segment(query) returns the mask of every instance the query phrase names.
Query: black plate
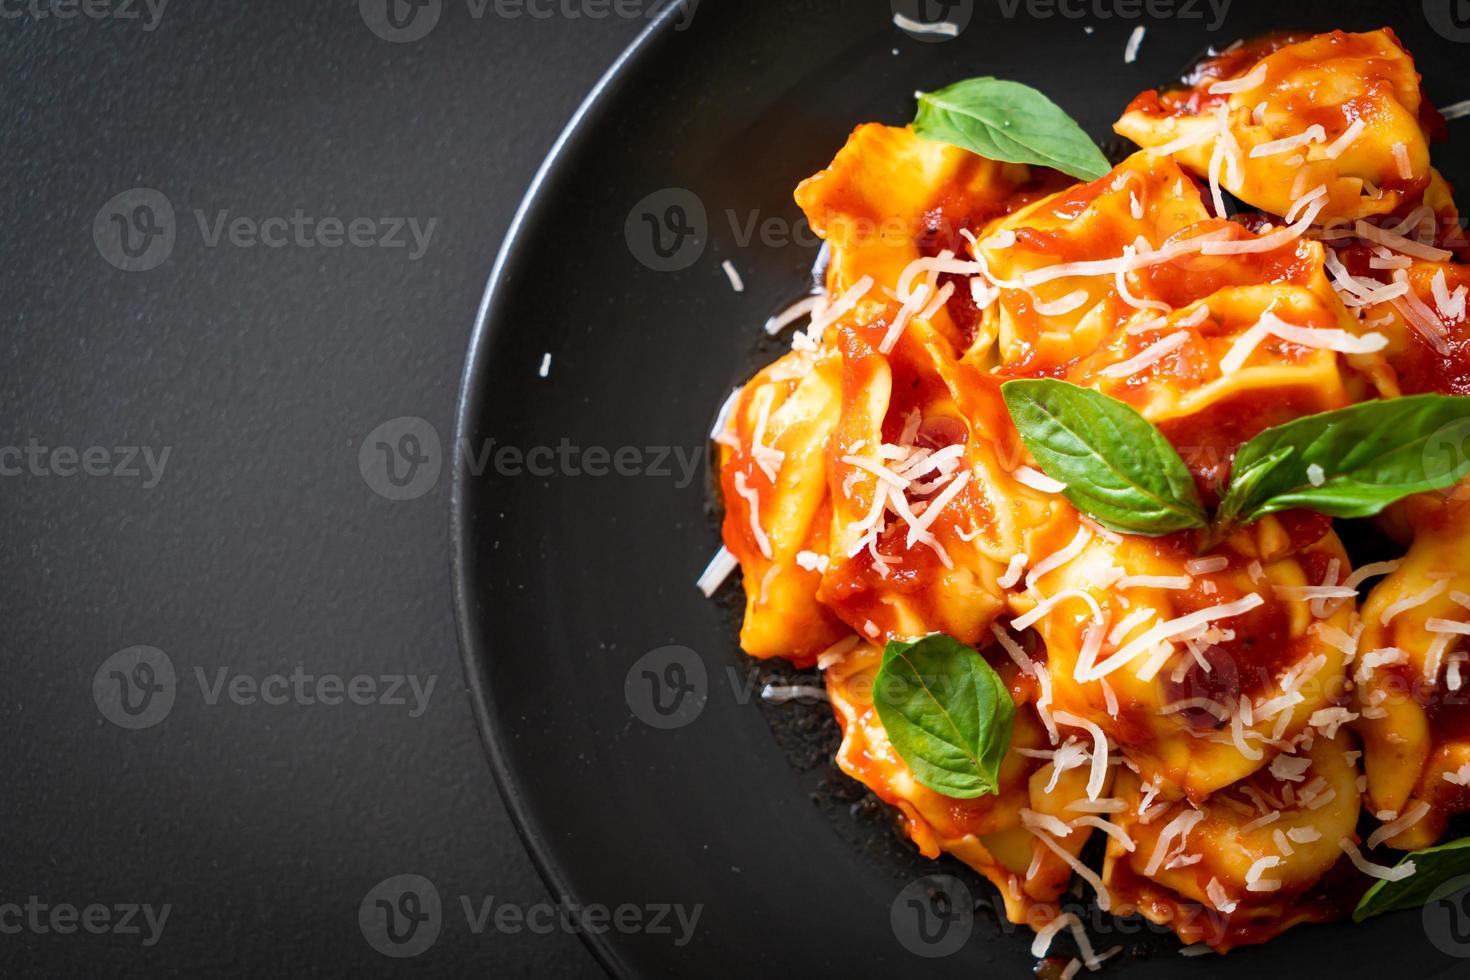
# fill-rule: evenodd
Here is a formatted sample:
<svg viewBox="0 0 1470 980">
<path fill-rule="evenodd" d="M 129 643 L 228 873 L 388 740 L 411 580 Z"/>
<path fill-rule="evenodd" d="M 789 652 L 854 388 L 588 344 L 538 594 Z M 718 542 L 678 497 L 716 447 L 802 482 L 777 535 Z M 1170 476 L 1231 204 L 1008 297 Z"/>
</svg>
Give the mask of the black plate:
<svg viewBox="0 0 1470 980">
<path fill-rule="evenodd" d="M 828 763 L 837 732 L 825 705 L 764 705 L 759 686 L 783 670 L 740 655 L 736 587 L 707 602 L 692 585 L 718 544 L 705 450 L 711 418 L 727 391 L 783 349 L 761 337 L 763 319 L 803 292 L 816 251 L 790 197 L 795 183 L 824 166 L 856 123 L 911 119 L 913 91 L 984 73 L 1038 85 L 1099 137 L 1136 92 L 1174 77 L 1208 47 L 1272 30 L 1395 27 L 1418 58 L 1428 95 L 1442 105 L 1470 96 L 1463 69 L 1470 26 L 1422 17 L 1418 4 L 1235 2 L 1216 31 L 1209 4 L 1177 2 L 1170 20 L 1071 18 L 1049 3 L 955 3 L 965 29 L 953 41 L 914 40 L 894 27 L 886 3 L 791 2 L 780 6 L 704 0 L 691 19 L 677 7 L 651 26 L 590 96 L 532 187 L 491 279 L 463 378 L 457 435 L 468 463 L 457 470 L 453 518 L 460 627 L 470 685 L 494 770 L 528 846 L 554 892 L 578 903 L 701 906 L 694 942 L 650 930 L 587 935 L 591 950 L 617 975 L 744 975 L 771 968 L 863 975 L 900 971 L 965 978 L 1025 975 L 1030 934 L 999 925 L 989 885 L 954 862 L 928 863 L 895 835 L 890 816 Z M 1099 948 L 1126 944 L 1114 975 L 1219 977 L 1446 973 L 1464 964 L 1435 951 L 1416 912 L 1366 922 L 1295 929 L 1267 946 L 1185 962 L 1159 930 L 1099 917 L 1088 926 Z M 956 875 L 977 901 L 977 913 L 953 928 L 970 933 L 951 955 L 920 960 L 911 950 L 941 952 L 906 933 L 904 887 L 936 871 Z M 645 671 L 676 682 L 671 657 L 696 689 L 672 728 L 650 726 Z M 1435 154 L 1451 181 L 1465 174 L 1470 120 Z M 563 449 L 623 451 L 622 474 L 590 475 L 599 458 Z M 1142 22 L 1148 27 L 1136 64 L 1123 63 L 1126 38 Z M 659 447 L 701 456 L 688 477 Z M 666 259 L 652 252 L 649 222 L 665 224 Z M 744 277 L 745 292 L 733 293 L 720 266 L 729 259 Z M 1088 3 L 1085 9 L 1128 12 L 1140 4 Z M 675 228 L 695 229 L 677 252 Z M 544 353 L 553 354 L 548 378 L 538 376 Z"/>
</svg>

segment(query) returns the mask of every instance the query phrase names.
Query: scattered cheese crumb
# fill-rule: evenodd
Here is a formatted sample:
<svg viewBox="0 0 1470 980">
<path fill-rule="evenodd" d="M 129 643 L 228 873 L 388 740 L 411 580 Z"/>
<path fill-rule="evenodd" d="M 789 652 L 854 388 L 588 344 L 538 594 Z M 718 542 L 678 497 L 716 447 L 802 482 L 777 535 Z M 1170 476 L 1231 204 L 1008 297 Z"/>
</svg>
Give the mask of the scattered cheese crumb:
<svg viewBox="0 0 1470 980">
<path fill-rule="evenodd" d="M 1124 62 L 1130 64 L 1136 62 L 1139 49 L 1144 38 L 1146 28 L 1141 25 L 1134 28 L 1130 36 L 1125 49 Z"/>
<path fill-rule="evenodd" d="M 952 38 L 958 36 L 960 30 L 956 24 L 945 21 L 930 23 L 917 21 L 895 11 L 893 18 L 893 23 L 902 30 L 915 34 L 933 35 Z"/>
<path fill-rule="evenodd" d="M 730 282 L 731 287 L 735 292 L 740 293 L 744 291 L 744 285 L 743 280 L 738 272 L 729 260 L 725 260 L 721 265 Z"/>
</svg>

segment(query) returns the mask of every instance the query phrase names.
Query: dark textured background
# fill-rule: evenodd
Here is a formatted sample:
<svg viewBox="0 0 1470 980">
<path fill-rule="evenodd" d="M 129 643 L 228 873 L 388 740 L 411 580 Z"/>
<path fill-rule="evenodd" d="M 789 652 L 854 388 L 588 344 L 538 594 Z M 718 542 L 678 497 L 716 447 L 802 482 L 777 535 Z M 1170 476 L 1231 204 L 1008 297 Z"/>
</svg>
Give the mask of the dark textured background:
<svg viewBox="0 0 1470 980">
<path fill-rule="evenodd" d="M 572 935 L 469 931 L 458 899 L 524 906 L 549 901 L 497 797 L 466 700 L 450 598 L 447 467 L 427 494 L 395 503 L 373 492 L 358 451 L 387 420 L 416 416 L 447 441 L 464 351 L 488 271 L 522 190 L 583 94 L 645 23 L 635 19 L 471 17 L 473 0 L 441 0 L 442 20 L 424 40 L 392 45 L 369 30 L 355 0 L 170 1 L 155 31 L 138 21 L 37 18 L 27 8 L 53 0 L 0 0 L 0 256 L 0 467 L 10 446 L 145 447 L 171 453 L 162 479 L 0 474 L 0 739 L 0 975 L 597 976 L 597 965 Z M 527 235 L 541 292 L 522 292 L 491 395 L 517 410 L 502 438 L 538 425 L 600 441 L 649 436 L 602 408 L 620 392 L 660 407 L 675 444 L 702 445 L 713 398 L 743 370 L 750 325 L 800 288 L 809 253 L 713 243 L 704 263 L 679 281 L 638 268 L 621 240 L 630 192 L 687 185 L 715 203 L 790 215 L 792 178 L 820 167 L 855 118 L 905 119 L 911 91 L 987 67 L 1051 87 L 1100 133 L 1122 98 L 1186 65 L 1207 42 L 1193 24 L 1152 31 L 1138 65 L 1120 67 L 1127 23 L 994 22 L 995 8 L 952 47 L 900 40 L 883 2 L 706 0 L 695 31 L 655 45 L 585 132 L 573 177 Z M 709 900 L 703 946 L 672 956 L 661 938 L 625 944 L 639 963 L 714 962 L 729 974 L 856 958 L 893 941 L 887 909 L 900 880 L 867 846 L 897 851 L 908 874 L 926 870 L 874 814 L 848 837 L 850 795 L 813 809 L 801 787 L 821 778 L 806 731 L 772 726 L 750 706 L 711 702 L 702 737 L 657 738 L 633 725 L 618 698 L 628 656 L 687 635 L 716 658 L 735 655 L 728 611 L 687 588 L 713 544 L 701 488 L 570 482 L 557 491 L 589 505 L 519 522 L 503 544 L 486 530 L 536 484 L 476 483 L 478 597 L 533 607 L 493 638 L 531 631 L 497 667 L 530 675 L 496 691 L 516 739 L 517 785 L 543 851 L 577 872 L 579 896 Z M 281 218 L 299 210 L 310 217 L 437 220 L 424 257 L 386 248 L 206 247 L 193 214 Z M 207 703 L 195 670 L 263 677 L 300 670 L 320 675 L 411 674 L 436 686 L 421 718 L 401 706 Z M 1302 929 L 1255 956 L 1198 964 L 1193 972 L 1286 975 L 1357 956 L 1410 967 L 1428 947 L 1412 917 L 1353 928 L 1353 947 Z M 374 952 L 358 927 L 358 908 L 379 881 L 407 873 L 429 878 L 448 907 L 436 943 L 409 961 Z M 1414 4 L 1312 2 L 1289 5 L 1304 24 L 1402 22 L 1441 103 L 1462 97 L 1464 23 L 1430 29 Z M 116 652 L 139 645 L 163 650 L 178 673 L 176 704 L 156 726 L 131 732 L 110 722 L 93 698 L 93 677 Z M 94 244 L 93 221 L 114 195 L 141 186 L 159 191 L 176 209 L 178 240 L 160 268 L 125 274 Z M 47 903 L 171 906 L 162 938 L 8 931 L 7 906 L 34 896 Z M 606 576 L 577 549 L 598 535 L 571 533 L 605 513 L 614 538 L 636 529 L 635 507 L 678 559 L 627 578 L 623 552 Z M 611 321 L 644 344 L 690 322 L 682 372 L 613 370 L 627 358 Z M 1226 36 L 1280 26 L 1280 5 L 1240 0 Z M 543 405 L 524 413 L 517 400 L 544 349 L 559 351 Z M 864 923 L 837 945 L 809 942 L 842 902 Z M 990 941 L 968 951 L 1030 969 L 1023 940 Z M 714 260 L 735 256 L 752 287 L 732 301 Z M 1465 127 L 1438 159 L 1463 183 Z M 611 625 L 595 642 L 563 643 L 590 623 Z M 662 601 L 666 594 L 699 626 L 684 633 Z M 1106 64 L 1106 87 L 1079 70 L 1090 58 Z M 1173 958 L 1133 966 L 1165 976 Z M 552 323 L 550 306 L 580 312 Z"/>
<path fill-rule="evenodd" d="M 0 205 L 4 266 L 0 273 L 0 445 L 170 447 L 163 480 L 18 475 L 0 478 L 0 643 L 5 671 L 0 689 L 0 901 L 173 905 L 160 943 L 143 949 L 140 936 L 0 934 L 0 973 L 7 975 L 598 975 L 594 962 L 572 935 L 484 935 L 447 927 L 428 953 L 397 963 L 371 950 L 357 927 L 357 906 L 376 881 L 401 872 L 427 875 L 449 903 L 462 893 L 522 904 L 547 900 L 496 795 L 465 698 L 449 593 L 446 476 L 422 499 L 393 503 L 372 492 L 358 470 L 358 444 L 384 420 L 420 415 L 448 437 L 461 362 L 486 275 L 512 213 L 534 170 L 586 90 L 644 24 L 631 20 L 473 19 L 455 2 L 426 40 L 395 46 L 371 33 L 353 2 L 172 3 L 153 32 L 124 20 L 0 18 Z M 196 666 L 264 676 L 300 666 L 311 673 L 438 675 L 427 713 L 413 719 L 400 707 L 206 704 L 193 677 Z M 204 248 L 191 212 L 215 213 L 440 219 L 423 259 L 380 248 Z M 163 191 L 178 211 L 178 238 L 169 261 L 151 272 L 125 274 L 103 260 L 92 238 L 92 219 L 111 196 L 139 185 Z M 90 694 L 93 675 L 111 653 L 138 644 L 165 650 L 180 673 L 177 703 L 161 725 L 128 732 L 103 719 Z"/>
</svg>

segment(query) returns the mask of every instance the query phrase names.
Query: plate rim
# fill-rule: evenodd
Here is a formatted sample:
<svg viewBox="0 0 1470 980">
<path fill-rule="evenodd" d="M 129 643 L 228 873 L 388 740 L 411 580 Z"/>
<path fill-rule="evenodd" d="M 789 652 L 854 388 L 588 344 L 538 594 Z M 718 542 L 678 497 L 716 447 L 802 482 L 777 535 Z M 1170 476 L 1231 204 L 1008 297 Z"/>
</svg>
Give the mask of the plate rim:
<svg viewBox="0 0 1470 980">
<path fill-rule="evenodd" d="M 451 459 L 455 461 L 451 483 L 448 528 L 452 599 L 461 664 L 477 732 L 497 789 L 521 843 L 546 887 L 555 895 L 572 895 L 564 869 L 534 831 L 507 755 L 501 749 L 500 731 L 503 720 L 489 699 L 488 645 L 481 640 L 489 613 L 481 604 L 467 531 L 473 479 L 466 466 L 458 465 L 457 453 L 485 405 L 484 389 L 478 382 L 489 372 L 488 350 L 500 308 L 508 302 L 509 274 L 533 214 L 543 205 L 547 188 L 560 176 L 570 147 L 583 137 L 589 118 L 607 101 L 626 70 L 639 59 L 685 8 L 684 0 L 671 2 L 629 43 L 593 85 L 563 127 L 532 178 L 506 230 L 482 294 L 467 347 L 455 402 Z M 604 937 L 581 929 L 576 933 L 599 966 L 611 976 L 631 976 L 628 966 Z"/>
</svg>

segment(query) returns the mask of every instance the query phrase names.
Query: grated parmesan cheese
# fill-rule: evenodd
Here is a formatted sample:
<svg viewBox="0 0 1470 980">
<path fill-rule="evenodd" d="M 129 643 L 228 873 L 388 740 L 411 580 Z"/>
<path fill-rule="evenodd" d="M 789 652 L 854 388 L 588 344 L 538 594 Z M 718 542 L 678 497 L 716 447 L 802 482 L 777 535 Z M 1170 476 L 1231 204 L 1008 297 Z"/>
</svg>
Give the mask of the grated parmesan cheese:
<svg viewBox="0 0 1470 980">
<path fill-rule="evenodd" d="M 1029 466 L 1020 466 L 1012 474 L 1013 478 L 1024 486 L 1042 493 L 1051 494 L 1058 494 L 1067 489 L 1067 485 L 1060 481 L 1055 480 L 1038 470 Z"/>
<path fill-rule="evenodd" d="M 1400 816 L 1384 824 L 1370 835 L 1367 841 L 1367 848 L 1373 849 L 1383 842 L 1397 836 L 1420 822 L 1430 812 L 1430 804 L 1423 801 L 1418 801 Z"/>
<path fill-rule="evenodd" d="M 1269 856 L 1257 860 L 1250 867 L 1245 877 L 1247 890 L 1254 892 L 1266 892 L 1279 890 L 1282 882 L 1278 879 L 1266 879 L 1262 877 L 1265 872 L 1283 863 L 1283 858 L 1275 856 Z"/>
<path fill-rule="evenodd" d="M 1018 582 L 1029 559 L 1025 553 L 1018 553 L 1011 558 L 1004 574 L 996 581 L 1001 588 L 1008 589 L 1014 587 Z"/>
<path fill-rule="evenodd" d="M 1269 770 L 1272 776 L 1279 781 L 1288 782 L 1305 782 L 1305 772 L 1311 767 L 1311 759 L 1296 756 L 1278 755 L 1270 765 Z"/>
<path fill-rule="evenodd" d="M 1449 261 L 1453 254 L 1446 250 L 1424 244 L 1387 229 L 1379 228 L 1360 218 L 1355 224 L 1354 233 L 1359 237 L 1386 247 L 1396 252 L 1433 262 Z"/>
<path fill-rule="evenodd" d="M 1146 28 L 1141 25 L 1135 27 L 1131 33 L 1125 48 L 1124 57 L 1124 62 L 1130 64 L 1136 62 L 1139 50 L 1145 35 Z"/>
<path fill-rule="evenodd" d="M 1041 301 L 1033 296 L 1033 309 L 1039 314 L 1046 317 L 1060 317 L 1075 311 L 1087 302 L 1089 298 L 1087 291 L 1078 289 L 1056 300 L 1049 302 Z"/>
<path fill-rule="evenodd" d="M 856 635 L 851 635 L 835 643 L 818 655 L 817 666 L 820 670 L 826 670 L 845 659 L 846 655 L 863 641 Z"/>
<path fill-rule="evenodd" d="M 1263 61 L 1257 64 L 1248 74 L 1231 80 L 1217 82 L 1208 87 L 1208 94 L 1231 94 L 1243 92 L 1259 87 L 1265 82 L 1268 68 L 1267 64 Z"/>
<path fill-rule="evenodd" d="M 1335 141 L 1326 148 L 1324 152 L 1325 156 L 1330 159 L 1336 159 L 1353 144 L 1366 128 L 1366 122 L 1360 118 L 1354 120 Z"/>
<path fill-rule="evenodd" d="M 1227 915 L 1235 911 L 1238 906 L 1237 902 L 1230 899 L 1223 887 L 1216 878 L 1212 877 L 1206 887 L 1206 894 L 1217 911 Z"/>
<path fill-rule="evenodd" d="M 1044 832 L 1033 828 L 1027 828 L 1042 844 L 1052 851 L 1080 877 L 1095 889 L 1097 907 L 1103 911 L 1109 911 L 1111 907 L 1111 895 L 1099 875 L 1084 864 L 1068 851 L 1061 847 Z M 1083 941 L 1079 939 L 1079 948 Z"/>
<path fill-rule="evenodd" d="M 1159 644 L 1176 637 L 1184 635 L 1213 621 L 1242 615 L 1262 605 L 1265 600 L 1258 594 L 1252 593 L 1234 602 L 1201 609 L 1183 616 L 1157 624 L 1121 648 L 1101 664 L 1089 672 L 1089 679 L 1096 679 L 1117 670 Z"/>
<path fill-rule="evenodd" d="M 722 546 L 709 563 L 696 582 L 697 586 L 707 598 L 711 598 L 728 577 L 738 566 L 738 561 L 729 550 Z"/>
<path fill-rule="evenodd" d="M 1106 735 L 1099 726 L 1087 719 L 1065 712 L 1054 712 L 1054 720 L 1059 724 L 1085 730 L 1094 739 L 1090 776 L 1086 789 L 1088 798 L 1094 800 L 1099 798 L 1103 789 L 1107 774 L 1110 748 Z"/>
<path fill-rule="evenodd" d="M 1399 176 L 1405 180 L 1409 180 L 1413 178 L 1412 162 L 1409 156 L 1407 146 L 1402 142 L 1395 142 L 1392 147 L 1392 151 L 1397 168 Z"/>
<path fill-rule="evenodd" d="M 1204 811 L 1185 810 L 1162 828 L 1156 841 L 1155 849 L 1145 869 L 1144 875 L 1151 878 L 1157 874 L 1165 860 L 1176 837 L 1179 838 L 1179 850 L 1186 846 L 1189 833 L 1206 817 Z"/>
<path fill-rule="evenodd" d="M 1448 105 L 1440 108 L 1440 114 L 1447 121 L 1458 119 L 1466 116 L 1470 116 L 1470 100 L 1465 100 Z"/>
<path fill-rule="evenodd" d="M 1302 133 L 1280 139 L 1258 144 L 1248 153 L 1252 159 L 1281 154 L 1315 143 L 1326 142 L 1326 130 L 1320 125 L 1314 124 Z"/>
<path fill-rule="evenodd" d="M 1416 871 L 1415 863 L 1410 860 L 1403 861 L 1396 867 L 1389 867 L 1368 861 L 1351 839 L 1344 837 L 1339 840 L 1339 846 L 1359 871 L 1371 877 L 1388 881 L 1400 881 L 1413 875 Z"/>
<path fill-rule="evenodd" d="M 893 15 L 893 24 L 905 32 L 915 34 L 932 35 L 950 38 L 957 37 L 960 30 L 959 26 L 949 21 L 928 22 L 918 21 L 896 11 Z"/>
<path fill-rule="evenodd" d="M 730 283 L 732 289 L 737 293 L 741 293 L 745 290 L 743 280 L 730 260 L 726 260 L 722 262 L 722 267 Z"/>
<path fill-rule="evenodd" d="M 1218 555 L 1192 559 L 1185 563 L 1185 569 L 1188 574 L 1196 576 L 1223 571 L 1229 567 L 1230 560 L 1227 556 Z"/>
<path fill-rule="evenodd" d="M 1420 607 L 1430 602 L 1446 591 L 1448 587 L 1448 580 L 1441 579 L 1421 592 L 1404 598 L 1388 606 L 1380 616 L 1380 625 L 1386 626 L 1401 613 Z"/>
<path fill-rule="evenodd" d="M 1433 633 L 1463 635 L 1470 635 L 1470 623 L 1459 622 L 1442 618 L 1433 617 L 1426 620 L 1424 627 L 1426 631 Z"/>
<path fill-rule="evenodd" d="M 797 565 L 807 571 L 813 571 L 825 574 L 830 564 L 829 556 L 810 551 L 799 551 L 795 557 Z"/>
<path fill-rule="evenodd" d="M 1080 554 L 1092 538 L 1092 532 L 1086 526 L 1082 526 L 1068 545 L 1039 561 L 1026 576 L 1026 585 L 1028 589 L 1034 588 L 1041 577 L 1069 562 Z M 1101 618 L 1100 609 L 1097 615 Z"/>
<path fill-rule="evenodd" d="M 1190 335 L 1184 331 L 1179 331 L 1151 345 L 1130 359 L 1106 367 L 1100 373 L 1102 377 L 1119 378 L 1132 376 L 1152 366 L 1174 351 L 1184 346 L 1190 339 Z"/>
<path fill-rule="evenodd" d="M 768 320 L 764 327 L 764 331 L 771 336 L 777 335 L 788 326 L 803 318 L 813 316 L 815 312 L 824 302 L 824 296 L 809 296 L 798 301 Z"/>
</svg>

